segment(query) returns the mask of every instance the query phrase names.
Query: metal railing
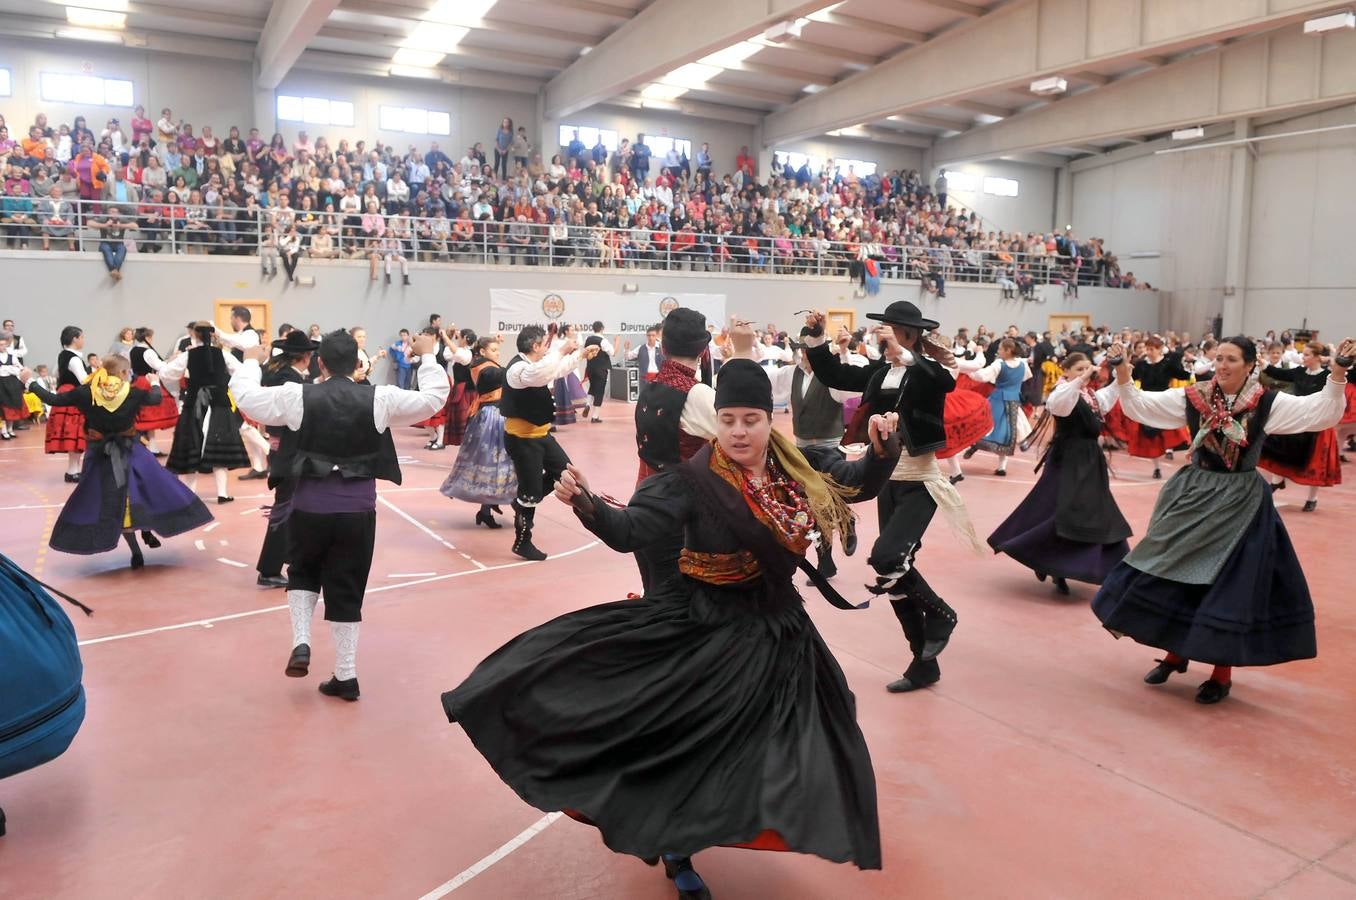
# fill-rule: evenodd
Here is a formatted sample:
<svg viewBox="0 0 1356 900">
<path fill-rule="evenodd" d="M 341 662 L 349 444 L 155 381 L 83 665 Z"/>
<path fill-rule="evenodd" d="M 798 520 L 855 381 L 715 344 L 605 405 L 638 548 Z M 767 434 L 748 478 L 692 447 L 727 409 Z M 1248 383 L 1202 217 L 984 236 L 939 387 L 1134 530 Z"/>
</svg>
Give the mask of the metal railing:
<svg viewBox="0 0 1356 900">
<path fill-rule="evenodd" d="M 0 197 L 0 226 L 4 249 L 42 247 L 97 252 L 105 244 L 121 242 L 127 250 L 144 253 L 274 256 L 275 252 L 296 253 L 302 259 L 357 259 L 401 257 L 411 261 L 459 264 L 702 271 L 725 274 L 848 275 L 866 258 L 874 260 L 882 279 L 915 279 L 937 290 L 945 282 L 991 283 L 1024 295 L 1045 284 L 1120 286 L 1117 274 L 1100 260 L 957 246 L 840 241 L 786 234 L 774 237 L 662 229 L 655 227 L 607 228 L 578 222 L 546 224 L 510 221 L 407 217 L 399 215 L 333 213 L 308 210 L 80 200 L 35 200 Z"/>
</svg>

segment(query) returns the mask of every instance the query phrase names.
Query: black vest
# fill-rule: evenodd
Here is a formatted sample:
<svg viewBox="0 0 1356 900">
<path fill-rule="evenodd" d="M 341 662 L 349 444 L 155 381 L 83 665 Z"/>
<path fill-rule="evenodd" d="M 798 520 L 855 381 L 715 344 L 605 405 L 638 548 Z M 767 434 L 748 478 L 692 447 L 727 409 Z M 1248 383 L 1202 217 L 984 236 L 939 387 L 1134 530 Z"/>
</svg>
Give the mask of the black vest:
<svg viewBox="0 0 1356 900">
<path fill-rule="evenodd" d="M 919 456 L 945 447 L 944 413 L 945 395 L 955 389 L 954 379 L 947 370 L 934 360 L 919 356 L 907 370 L 899 389 L 885 390 L 882 385 L 890 367 L 885 365 L 876 373 L 864 394 L 862 404 L 875 413 L 894 411 L 899 414 L 899 431 L 907 452 L 912 456 Z"/>
<path fill-rule="evenodd" d="M 64 348 L 59 354 L 57 362 L 58 368 L 58 386 L 67 385 L 78 386 L 83 382 L 70 372 L 69 361 L 80 358 L 78 353 Z"/>
<path fill-rule="evenodd" d="M 606 379 L 610 371 L 611 365 L 611 356 L 600 349 L 596 356 L 587 361 L 585 369 L 586 375 L 591 382 L 601 379 Z M 603 339 L 600 335 L 594 334 L 586 338 L 584 342 L 584 347 L 597 346 L 601 347 Z"/>
<path fill-rule="evenodd" d="M 303 386 L 303 424 L 296 434 L 290 473 L 294 477 L 324 478 L 336 470 L 346 479 L 383 479 L 400 485 L 402 478 L 390 429 L 376 432 L 373 410 L 375 387 L 339 377 L 317 384 Z"/>
<path fill-rule="evenodd" d="M 148 348 L 134 346 L 130 352 L 130 358 L 131 370 L 134 377 L 141 377 L 149 374 L 153 371 L 150 366 L 146 364 L 144 357 Z"/>
<path fill-rule="evenodd" d="M 533 425 L 540 426 L 553 422 L 555 414 L 555 402 L 550 386 L 544 386 L 519 389 L 512 387 L 508 380 L 508 374 L 516 364 L 528 364 L 521 355 L 515 355 L 505 368 L 505 382 L 500 403 L 501 414 L 506 418 L 514 418 L 524 420 Z"/>
<path fill-rule="evenodd" d="M 838 440 L 842 435 L 844 430 L 843 406 L 830 395 L 829 391 L 819 379 L 813 379 L 802 397 L 802 389 L 806 374 L 798 365 L 792 376 L 790 405 L 792 413 L 793 432 L 799 440 Z"/>
<path fill-rule="evenodd" d="M 1221 457 L 1201 446 L 1192 451 L 1192 465 L 1211 471 L 1222 472 L 1242 472 L 1254 470 L 1264 447 L 1264 429 L 1276 396 L 1275 392 L 1267 390 L 1252 411 L 1246 414 L 1245 428 L 1248 444 L 1239 455 L 1231 470 Z M 1194 440 L 1201 425 L 1201 416 L 1188 397 L 1186 401 L 1186 415 L 1188 430 Z M 1208 384 L 1203 387 L 1207 397 L 1214 388 L 1212 384 Z"/>
<path fill-rule="evenodd" d="M 687 399 L 687 393 L 666 384 L 655 382 L 644 385 L 635 412 L 636 438 L 638 456 L 653 469 L 661 470 L 681 462 L 680 435 L 681 416 Z"/>
</svg>

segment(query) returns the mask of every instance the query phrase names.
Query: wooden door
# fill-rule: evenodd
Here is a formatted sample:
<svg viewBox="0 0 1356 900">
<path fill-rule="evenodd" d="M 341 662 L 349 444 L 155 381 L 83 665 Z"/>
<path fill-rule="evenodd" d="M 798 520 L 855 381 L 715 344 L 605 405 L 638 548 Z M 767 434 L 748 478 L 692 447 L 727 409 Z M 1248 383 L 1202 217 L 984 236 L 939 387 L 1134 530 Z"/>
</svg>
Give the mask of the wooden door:
<svg viewBox="0 0 1356 900">
<path fill-rule="evenodd" d="M 1049 316 L 1048 330 L 1055 334 L 1066 330 L 1071 332 L 1082 331 L 1091 331 L 1091 316 L 1086 314 L 1058 314 Z"/>
<path fill-rule="evenodd" d="M 266 338 L 272 334 L 271 315 L 271 304 L 269 300 L 216 299 L 215 304 L 213 321 L 218 330 L 228 333 L 235 332 L 231 322 L 231 312 L 234 307 L 241 306 L 251 310 L 251 327 L 261 332 Z"/>
<path fill-rule="evenodd" d="M 846 327 L 849 332 L 855 331 L 856 311 L 850 308 L 826 309 L 826 334 L 831 338 L 837 334 L 840 325 Z"/>
</svg>

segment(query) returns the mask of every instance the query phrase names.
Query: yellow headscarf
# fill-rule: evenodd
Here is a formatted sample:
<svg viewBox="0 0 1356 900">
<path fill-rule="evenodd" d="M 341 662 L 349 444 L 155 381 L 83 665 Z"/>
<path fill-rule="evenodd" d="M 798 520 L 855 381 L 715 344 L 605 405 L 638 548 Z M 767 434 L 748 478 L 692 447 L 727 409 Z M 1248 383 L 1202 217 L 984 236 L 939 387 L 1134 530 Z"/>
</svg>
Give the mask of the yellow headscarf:
<svg viewBox="0 0 1356 900">
<path fill-rule="evenodd" d="M 93 403 L 98 406 L 110 412 L 114 412 L 121 406 L 128 396 L 131 386 L 129 382 L 117 376 L 111 376 L 103 367 L 95 371 L 88 382 Z"/>
</svg>

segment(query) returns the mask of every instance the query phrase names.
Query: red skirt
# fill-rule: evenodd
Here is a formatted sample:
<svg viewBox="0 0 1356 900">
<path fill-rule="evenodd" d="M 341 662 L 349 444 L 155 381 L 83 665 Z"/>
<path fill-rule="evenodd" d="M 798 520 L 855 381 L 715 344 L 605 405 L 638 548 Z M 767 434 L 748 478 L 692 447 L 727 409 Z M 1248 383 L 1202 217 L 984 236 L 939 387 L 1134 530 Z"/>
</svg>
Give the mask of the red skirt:
<svg viewBox="0 0 1356 900">
<path fill-rule="evenodd" d="M 1349 424 L 1356 423 L 1356 384 L 1349 380 L 1345 387 L 1345 394 L 1346 406 L 1344 415 L 1339 424 Z"/>
<path fill-rule="evenodd" d="M 155 407 L 143 406 L 138 412 L 135 422 L 136 431 L 173 430 L 178 420 L 178 409 L 176 399 L 162 386 L 161 393 L 161 403 Z M 150 383 L 144 375 L 134 379 L 134 387 L 144 390 L 150 390 Z"/>
<path fill-rule="evenodd" d="M 475 394 L 465 383 L 453 383 L 444 411 L 446 417 L 444 442 L 449 445 L 460 446 L 463 440 Z"/>
<path fill-rule="evenodd" d="M 429 418 L 417 423 L 414 427 L 434 428 L 446 425 L 448 421 L 448 412 L 452 394 L 450 390 L 448 403 L 447 403 Z M 449 374 L 448 378 L 450 388 L 453 388 L 451 376 Z"/>
<path fill-rule="evenodd" d="M 1118 400 L 1106 414 L 1104 420 L 1104 433 L 1124 443 L 1129 443 L 1130 420 L 1125 416 Z"/>
<path fill-rule="evenodd" d="M 1302 467 L 1267 458 L 1265 452 L 1257 467 L 1275 475 L 1288 479 L 1305 486 L 1329 487 L 1342 483 L 1338 442 L 1333 427 L 1315 434 L 1314 446 L 1309 458 Z"/>
<path fill-rule="evenodd" d="M 53 406 L 48 417 L 44 447 L 45 453 L 52 454 L 82 452 L 86 450 L 85 425 L 85 417 L 77 408 L 72 406 Z M 75 389 L 73 385 L 66 384 L 59 387 L 57 393 L 62 394 Z"/>
<path fill-rule="evenodd" d="M 1128 450 L 1131 456 L 1146 459 L 1156 459 L 1164 455 L 1167 450 L 1173 449 L 1189 441 L 1189 432 L 1184 428 L 1162 431 L 1151 428 L 1127 419 L 1128 441 Z"/>
<path fill-rule="evenodd" d="M 964 373 L 960 373 L 955 376 L 956 387 L 958 391 L 967 391 L 976 392 L 986 398 L 994 391 L 994 385 L 976 380 Z"/>
<path fill-rule="evenodd" d="M 937 459 L 945 459 L 959 454 L 989 433 L 993 428 L 992 415 L 986 393 L 975 387 L 950 392 L 946 395 L 943 414 L 946 446 L 936 452 Z M 976 382 L 963 375 L 956 379 L 964 378 L 973 385 L 992 390 L 992 386 Z"/>
<path fill-rule="evenodd" d="M 5 421 L 9 422 L 25 420 L 30 417 L 30 413 L 27 407 L 26 403 L 22 403 L 17 407 L 10 407 L 8 406 L 0 407 L 3 413 L 3 417 Z"/>
</svg>

